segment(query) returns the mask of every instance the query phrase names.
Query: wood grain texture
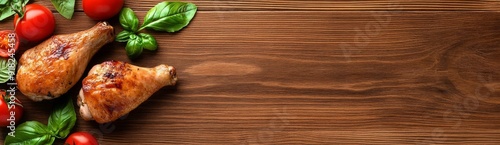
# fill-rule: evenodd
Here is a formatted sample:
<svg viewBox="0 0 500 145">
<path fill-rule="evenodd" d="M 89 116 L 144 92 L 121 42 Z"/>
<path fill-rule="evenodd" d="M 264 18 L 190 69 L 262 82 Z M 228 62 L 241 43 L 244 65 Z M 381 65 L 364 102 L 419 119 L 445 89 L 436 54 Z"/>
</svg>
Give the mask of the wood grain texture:
<svg viewBox="0 0 500 145">
<path fill-rule="evenodd" d="M 273 10 L 286 11 L 290 10 L 301 11 L 370 11 L 383 11 L 387 10 L 387 7 L 391 7 L 395 11 L 500 11 L 500 1 L 496 0 L 480 0 L 476 1 L 458 0 L 437 1 L 433 0 L 362 0 L 298 0 L 190 0 L 186 2 L 193 2 L 199 6 L 199 10 L 206 11 L 260 11 Z M 125 1 L 125 6 L 130 7 L 137 11 L 147 11 L 157 3 L 163 0 L 139 0 L 137 1 Z M 33 0 L 37 3 L 49 6 L 53 11 L 54 9 L 49 1 L 41 0 Z M 82 1 L 77 1 L 76 5 L 76 10 L 83 12 Z"/>
<path fill-rule="evenodd" d="M 500 44 L 500 14 L 486 7 L 497 1 L 452 1 L 432 3 L 426 0 L 403 5 L 416 11 L 371 11 L 387 8 L 387 1 L 208 1 L 193 1 L 201 8 L 192 22 L 186 29 L 174 34 L 151 32 L 158 40 L 160 47 L 157 52 L 146 52 L 137 61 L 129 61 L 125 54 L 123 43 L 113 43 L 103 47 L 92 60 L 89 66 L 111 59 L 120 60 L 143 66 L 154 66 L 163 62 L 177 67 L 179 79 L 178 86 L 162 89 L 123 119 L 107 126 L 85 121 L 79 118 L 75 131 L 89 131 L 95 133 L 101 144 L 420 144 L 498 144 L 500 140 Z M 56 14 L 57 22 L 56 34 L 75 32 L 89 28 L 96 23 L 87 18 L 83 12 L 77 12 L 72 20 L 67 20 Z M 37 120 L 45 123 L 51 108 L 58 100 L 36 103 L 19 96 L 26 105 L 24 120 Z M 150 1 L 133 2 L 127 1 L 128 6 L 139 10 L 138 15 L 141 20 L 148 8 L 157 3 Z M 69 92 L 67 96 L 76 97 L 80 83 Z M 11 22 L 1 22 L 0 27 L 4 29 L 12 29 Z M 111 22 L 117 29 L 117 33 L 121 29 L 115 17 Z M 3 129 L 1 139 L 8 133 Z M 423 12 L 428 10 L 437 10 L 442 12 Z M 337 11 L 343 8 L 353 11 Z"/>
</svg>

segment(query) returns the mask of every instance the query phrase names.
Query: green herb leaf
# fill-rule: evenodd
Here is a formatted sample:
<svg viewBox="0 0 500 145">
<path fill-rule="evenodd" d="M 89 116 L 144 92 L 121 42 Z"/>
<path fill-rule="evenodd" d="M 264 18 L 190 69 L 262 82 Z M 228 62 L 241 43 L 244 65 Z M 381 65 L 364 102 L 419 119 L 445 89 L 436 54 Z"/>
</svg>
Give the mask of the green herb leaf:
<svg viewBox="0 0 500 145">
<path fill-rule="evenodd" d="M 55 137 L 60 138 L 64 138 L 68 135 L 75 124 L 77 118 L 76 115 L 72 99 L 70 98 L 67 103 L 64 104 L 66 105 L 60 105 L 56 107 L 49 117 L 48 123 L 48 127 L 53 134 L 54 132 Z"/>
<path fill-rule="evenodd" d="M 123 8 L 120 14 L 120 15 L 119 19 L 120 23 L 124 29 L 133 32 L 137 32 L 138 30 L 139 25 L 139 21 L 133 10 L 129 8 Z"/>
<path fill-rule="evenodd" d="M 55 138 L 51 136 L 51 134 L 47 127 L 43 124 L 39 122 L 35 121 L 27 121 L 27 122 L 20 124 L 15 130 L 14 136 L 8 135 L 6 136 L 4 144 L 7 145 L 42 145 L 51 144 L 54 142 Z"/>
<path fill-rule="evenodd" d="M 8 59 L 1 59 L 0 57 L 0 83 L 4 83 L 8 81 L 10 79 L 11 75 L 14 75 L 15 71 L 15 70 L 17 63 L 15 60 L 16 59 L 10 59 L 13 61 L 9 62 Z M 12 70 L 9 70 L 9 66 L 10 68 Z"/>
<path fill-rule="evenodd" d="M 135 35 L 134 33 L 127 30 L 123 30 L 125 31 L 122 31 L 116 36 L 115 41 L 120 42 L 127 42 L 129 40 L 130 36 L 131 35 Z"/>
<path fill-rule="evenodd" d="M 0 6 L 6 5 L 8 1 L 9 0 L 0 0 Z"/>
<path fill-rule="evenodd" d="M 136 58 L 142 53 L 143 49 L 142 42 L 142 38 L 136 35 L 130 35 L 129 41 L 127 43 L 126 48 L 125 46 L 126 52 L 127 54 L 130 59 L 132 59 Z"/>
<path fill-rule="evenodd" d="M 75 0 L 51 0 L 52 3 L 56 9 L 61 15 L 67 19 L 71 19 L 73 15 L 74 11 L 75 4 Z"/>
<path fill-rule="evenodd" d="M 35 145 L 41 144 L 45 145 L 48 144 L 52 144 L 56 138 L 62 139 L 67 137 L 71 130 L 74 126 L 76 121 L 76 113 L 75 113 L 72 99 L 70 98 L 66 104 L 62 105 L 58 105 L 49 117 L 48 126 L 36 121 L 28 121 L 18 126 L 13 134 L 9 133 L 5 139 L 4 144 L 9 145 L 22 145 L 29 144 L 27 145 L 37 144 Z"/>
<path fill-rule="evenodd" d="M 189 24 L 189 23 L 195 15 L 197 10 L 197 6 L 191 3 L 177 2 L 168 2 L 164 1 L 159 3 L 154 7 L 150 9 L 144 19 L 144 22 L 139 30 L 146 28 L 151 29 L 158 31 L 175 32 L 180 30 Z"/>
<path fill-rule="evenodd" d="M 20 9 L 18 10 L 21 11 L 23 7 L 25 7 L 29 0 L 0 0 L 3 2 L 0 2 L 3 5 L 0 5 L 0 21 L 2 21 L 7 18 L 15 14 L 15 12 L 12 8 L 12 6 L 13 6 Z"/>
<path fill-rule="evenodd" d="M 149 34 L 144 33 L 140 33 L 139 35 L 142 39 L 142 47 L 145 49 L 153 51 L 157 50 L 158 46 L 156 39 L 151 35 Z"/>
</svg>

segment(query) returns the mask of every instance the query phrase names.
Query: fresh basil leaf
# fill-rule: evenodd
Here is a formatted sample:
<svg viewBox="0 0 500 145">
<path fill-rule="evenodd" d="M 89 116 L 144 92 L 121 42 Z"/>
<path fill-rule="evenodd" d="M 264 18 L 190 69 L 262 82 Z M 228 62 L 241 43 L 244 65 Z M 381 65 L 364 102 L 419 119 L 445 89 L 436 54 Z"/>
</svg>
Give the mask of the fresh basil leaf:
<svg viewBox="0 0 500 145">
<path fill-rule="evenodd" d="M 7 4 L 8 0 L 0 0 L 0 6 L 3 6 Z"/>
<path fill-rule="evenodd" d="M 141 54 L 143 50 L 142 43 L 142 38 L 136 35 L 130 35 L 130 38 L 125 48 L 126 50 L 126 52 L 129 58 L 132 59 L 136 58 Z"/>
<path fill-rule="evenodd" d="M 74 126 L 77 118 L 76 115 L 72 99 L 70 98 L 66 104 L 62 105 L 58 105 L 49 117 L 48 123 L 48 127 L 53 134 L 58 138 L 66 138 L 66 137 Z"/>
<path fill-rule="evenodd" d="M 39 122 L 35 121 L 27 121 L 27 122 L 20 124 L 15 130 L 14 136 L 8 135 L 6 136 L 4 144 L 7 145 L 44 145 L 51 144 L 54 142 L 55 138 L 51 136 L 51 134 L 47 127 L 43 124 Z"/>
<path fill-rule="evenodd" d="M 51 0 L 52 3 L 56 9 L 61 15 L 67 19 L 71 19 L 73 15 L 74 11 L 75 4 L 75 0 Z"/>
<path fill-rule="evenodd" d="M 156 39 L 151 35 L 149 34 L 144 33 L 140 33 L 139 36 L 142 37 L 142 47 L 145 49 L 153 51 L 157 50 L 158 46 Z"/>
<path fill-rule="evenodd" d="M 122 27 L 126 30 L 133 32 L 137 32 L 138 30 L 139 25 L 139 21 L 137 17 L 132 9 L 125 7 L 127 8 L 123 8 L 120 14 L 119 20 Z"/>
<path fill-rule="evenodd" d="M 158 31 L 175 32 L 180 30 L 189 24 L 189 23 L 195 15 L 197 10 L 197 6 L 191 3 L 177 2 L 168 2 L 164 1 L 157 4 L 156 6 L 149 10 L 144 19 L 144 21 L 139 31 L 145 28 L 152 29 Z"/>
<path fill-rule="evenodd" d="M 9 62 L 8 59 L 4 59 L 0 58 L 0 83 L 4 83 L 8 81 L 10 78 L 10 76 L 14 74 L 17 63 L 15 60 L 16 59 L 11 59 L 15 61 L 13 61 Z M 11 65 L 12 73 L 9 69 L 9 65 Z"/>
<path fill-rule="evenodd" d="M 15 14 L 15 13 L 10 6 L 8 6 L 6 7 L 0 8 L 0 21 L 1 21 Z"/>
<path fill-rule="evenodd" d="M 14 9 L 13 11 L 12 7 L 18 8 L 20 12 L 24 6 L 25 7 L 29 0 L 2 0 L 2 5 L 0 5 L 0 21 L 2 21 L 7 18 L 15 14 Z"/>
<path fill-rule="evenodd" d="M 127 30 L 124 30 L 122 31 L 116 36 L 115 41 L 120 42 L 127 42 L 129 40 L 130 36 L 131 35 L 135 35 L 134 33 Z"/>
</svg>

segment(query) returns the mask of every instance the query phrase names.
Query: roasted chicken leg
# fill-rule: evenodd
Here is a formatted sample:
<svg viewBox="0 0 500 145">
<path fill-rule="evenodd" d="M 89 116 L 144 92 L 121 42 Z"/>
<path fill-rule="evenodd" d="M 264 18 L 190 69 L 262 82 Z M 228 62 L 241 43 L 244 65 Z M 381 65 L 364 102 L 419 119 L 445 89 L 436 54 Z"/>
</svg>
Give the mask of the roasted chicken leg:
<svg viewBox="0 0 500 145">
<path fill-rule="evenodd" d="M 105 22 L 101 22 L 90 29 L 72 34 L 58 35 L 52 37 L 31 49 L 27 50 L 20 58 L 18 70 L 16 78 L 18 87 L 21 92 L 32 100 L 37 101 L 41 101 L 45 99 L 53 99 L 58 97 L 67 92 L 70 88 L 76 84 L 82 75 L 91 57 L 104 45 L 114 40 L 114 30 L 112 26 Z"/>
<path fill-rule="evenodd" d="M 116 61 L 107 61 L 93 67 L 88 74 L 88 76 L 84 78 L 82 83 L 83 85 L 79 93 L 77 103 L 80 108 L 80 115 L 85 120 L 94 120 L 99 123 L 104 123 L 111 122 L 130 112 L 150 97 L 154 93 L 163 87 L 176 84 L 177 78 L 175 68 L 167 65 L 160 65 L 153 68 L 147 68 L 135 66 L 124 62 Z"/>
</svg>

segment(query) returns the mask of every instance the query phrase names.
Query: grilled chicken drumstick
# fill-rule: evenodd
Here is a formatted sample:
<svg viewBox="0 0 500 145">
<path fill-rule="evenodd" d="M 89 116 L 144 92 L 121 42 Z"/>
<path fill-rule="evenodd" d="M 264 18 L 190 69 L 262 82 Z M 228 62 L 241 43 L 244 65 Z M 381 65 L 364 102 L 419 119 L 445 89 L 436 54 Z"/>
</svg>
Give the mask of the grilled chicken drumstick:
<svg viewBox="0 0 500 145">
<path fill-rule="evenodd" d="M 18 87 L 21 92 L 32 100 L 37 101 L 41 101 L 45 99 L 53 99 L 58 97 L 67 92 L 70 88 L 76 84 L 82 75 L 91 57 L 104 45 L 114 40 L 114 30 L 112 26 L 105 22 L 101 22 L 87 30 L 71 34 L 60 35 L 56 35 L 52 37 L 31 49 L 27 50 L 21 57 L 19 62 L 19 66 L 16 78 Z"/>
<path fill-rule="evenodd" d="M 153 68 L 147 68 L 135 66 L 124 62 L 116 61 L 107 61 L 93 67 L 88 74 L 88 76 L 84 78 L 82 83 L 83 85 L 78 97 L 78 105 L 80 108 L 80 115 L 85 120 L 94 120 L 99 123 L 104 123 L 111 122 L 130 112 L 150 97 L 154 93 L 165 86 L 175 85 L 177 78 L 175 68 L 171 66 L 164 65 L 160 65 Z"/>
</svg>

